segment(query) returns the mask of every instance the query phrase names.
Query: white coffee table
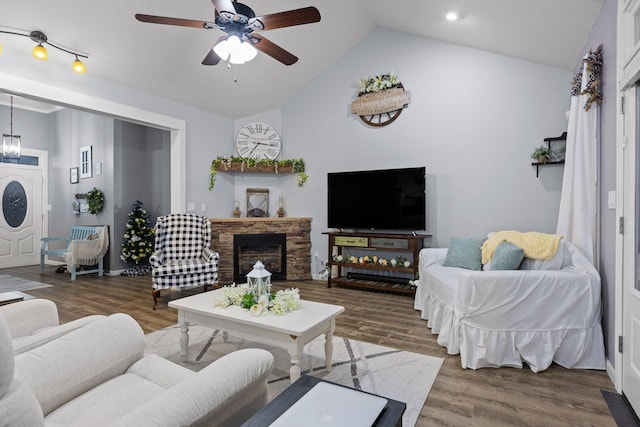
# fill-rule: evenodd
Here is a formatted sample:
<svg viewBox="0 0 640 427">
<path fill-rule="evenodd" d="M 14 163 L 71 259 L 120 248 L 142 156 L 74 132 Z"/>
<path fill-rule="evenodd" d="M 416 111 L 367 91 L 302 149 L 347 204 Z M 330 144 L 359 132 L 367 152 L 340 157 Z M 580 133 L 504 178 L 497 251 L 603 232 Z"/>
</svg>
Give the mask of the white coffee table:
<svg viewBox="0 0 640 427">
<path fill-rule="evenodd" d="M 181 332 L 180 343 L 182 360 L 187 359 L 189 338 L 188 331 L 189 324 L 196 324 L 223 331 L 225 339 L 228 334 L 270 345 L 285 348 L 291 357 L 290 379 L 292 383 L 299 378 L 301 373 L 299 364 L 304 345 L 320 335 L 325 334 L 325 358 L 327 370 L 331 369 L 333 346 L 333 336 L 336 316 L 344 311 L 344 307 L 305 300 L 301 300 L 302 308 L 282 315 L 269 314 L 261 316 L 250 315 L 249 311 L 237 306 L 222 308 L 215 306 L 215 301 L 223 289 L 219 289 L 168 302 L 169 307 L 178 309 L 178 321 Z"/>
</svg>

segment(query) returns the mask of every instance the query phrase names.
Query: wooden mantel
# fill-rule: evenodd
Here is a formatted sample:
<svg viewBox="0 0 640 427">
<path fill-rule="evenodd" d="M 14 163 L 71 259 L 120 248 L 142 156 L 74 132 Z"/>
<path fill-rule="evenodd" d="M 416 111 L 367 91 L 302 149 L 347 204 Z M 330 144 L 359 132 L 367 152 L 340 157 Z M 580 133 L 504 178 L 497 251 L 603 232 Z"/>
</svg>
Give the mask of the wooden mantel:
<svg viewBox="0 0 640 427">
<path fill-rule="evenodd" d="M 311 244 L 310 235 L 312 218 L 302 217 L 269 217 L 267 218 L 209 218 L 212 225 L 212 249 L 220 253 L 219 278 L 219 283 L 223 285 L 232 283 L 234 273 L 233 247 L 235 234 L 258 234 L 275 233 L 286 234 L 286 246 L 287 280 L 306 280 L 311 279 Z"/>
</svg>

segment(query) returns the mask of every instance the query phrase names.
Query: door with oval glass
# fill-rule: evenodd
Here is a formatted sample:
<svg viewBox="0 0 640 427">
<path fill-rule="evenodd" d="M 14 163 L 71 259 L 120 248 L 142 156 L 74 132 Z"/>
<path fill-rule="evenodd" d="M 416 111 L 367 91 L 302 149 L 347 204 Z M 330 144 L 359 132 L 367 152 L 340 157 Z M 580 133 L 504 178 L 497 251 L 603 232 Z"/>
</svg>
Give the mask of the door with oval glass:
<svg viewBox="0 0 640 427">
<path fill-rule="evenodd" d="M 39 264 L 39 255 L 40 243 L 43 232 L 43 170 L 38 167 L 5 163 L 0 163 L 0 194 L 1 198 L 0 219 L 0 268 L 4 268 Z"/>
</svg>

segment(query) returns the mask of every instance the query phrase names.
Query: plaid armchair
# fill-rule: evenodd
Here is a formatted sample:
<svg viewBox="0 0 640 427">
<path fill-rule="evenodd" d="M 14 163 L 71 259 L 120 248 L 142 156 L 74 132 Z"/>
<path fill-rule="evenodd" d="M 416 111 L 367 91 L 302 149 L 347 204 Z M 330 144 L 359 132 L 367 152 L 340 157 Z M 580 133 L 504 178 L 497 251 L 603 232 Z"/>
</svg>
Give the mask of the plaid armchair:
<svg viewBox="0 0 640 427">
<path fill-rule="evenodd" d="M 153 310 L 157 309 L 157 299 L 162 289 L 204 286 L 205 292 L 208 286 L 217 283 L 219 260 L 219 254 L 210 249 L 211 235 L 211 224 L 207 218 L 192 214 L 171 214 L 164 216 L 158 217 L 155 228 L 155 250 L 149 260 L 152 268 L 152 294 L 154 302 Z"/>
</svg>

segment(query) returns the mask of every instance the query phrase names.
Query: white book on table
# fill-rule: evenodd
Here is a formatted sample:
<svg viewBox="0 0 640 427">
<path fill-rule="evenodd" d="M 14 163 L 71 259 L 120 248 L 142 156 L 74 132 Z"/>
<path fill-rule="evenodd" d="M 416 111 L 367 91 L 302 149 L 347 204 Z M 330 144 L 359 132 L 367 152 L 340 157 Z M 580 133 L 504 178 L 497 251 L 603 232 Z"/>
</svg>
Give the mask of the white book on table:
<svg viewBox="0 0 640 427">
<path fill-rule="evenodd" d="M 301 426 L 308 427 L 369 427 L 373 425 L 387 405 L 389 401 L 382 397 L 366 393 L 353 389 L 325 382 L 320 382 L 313 387 L 285 412 L 270 425 L 274 427 L 297 427 Z"/>
</svg>

